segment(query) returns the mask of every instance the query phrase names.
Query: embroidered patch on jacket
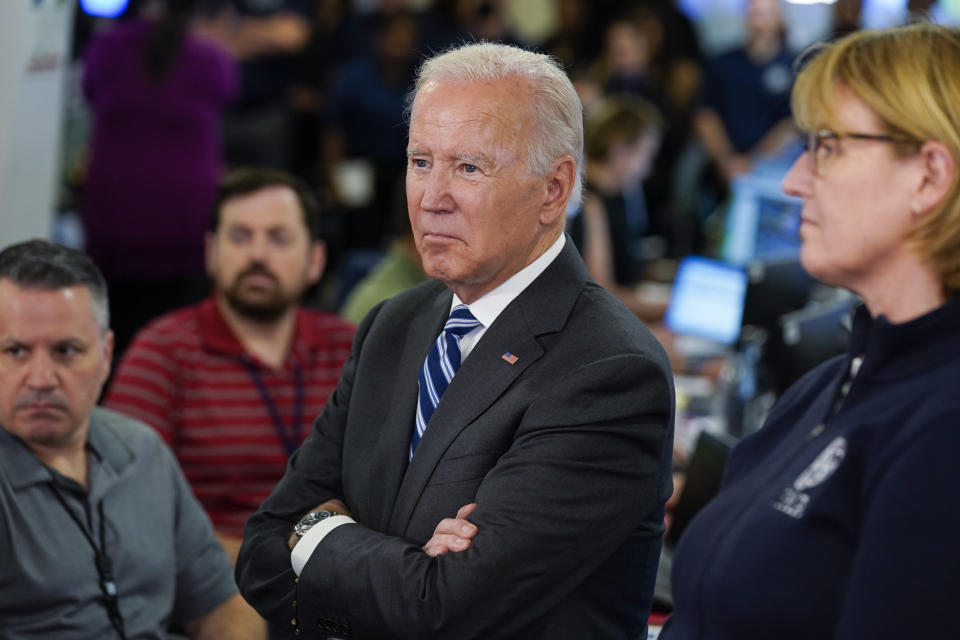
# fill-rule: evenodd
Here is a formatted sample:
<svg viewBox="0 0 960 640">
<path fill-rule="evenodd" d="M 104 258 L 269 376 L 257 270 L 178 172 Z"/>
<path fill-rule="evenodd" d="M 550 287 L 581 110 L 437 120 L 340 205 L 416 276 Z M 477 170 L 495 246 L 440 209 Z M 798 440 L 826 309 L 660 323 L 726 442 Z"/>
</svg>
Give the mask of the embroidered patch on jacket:
<svg viewBox="0 0 960 640">
<path fill-rule="evenodd" d="M 820 484 L 830 477 L 840 465 L 846 453 L 847 447 L 847 440 L 842 437 L 837 437 L 828 444 L 825 448 L 803 472 L 797 477 L 792 486 L 784 488 L 779 499 L 773 503 L 774 508 L 793 518 L 802 518 L 811 499 L 806 491 Z"/>
</svg>

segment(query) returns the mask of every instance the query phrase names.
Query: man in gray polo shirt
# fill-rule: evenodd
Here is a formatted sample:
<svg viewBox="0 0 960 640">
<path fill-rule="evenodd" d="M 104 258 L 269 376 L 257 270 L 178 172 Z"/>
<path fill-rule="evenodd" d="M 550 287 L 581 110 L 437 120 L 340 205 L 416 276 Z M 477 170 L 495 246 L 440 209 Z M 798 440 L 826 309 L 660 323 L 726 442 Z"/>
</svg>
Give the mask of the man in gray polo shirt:
<svg viewBox="0 0 960 640">
<path fill-rule="evenodd" d="M 166 638 L 172 625 L 192 638 L 251 639 L 264 637 L 263 624 L 237 594 L 230 563 L 215 538 L 209 521 L 193 496 L 170 452 L 151 429 L 133 420 L 94 406 L 109 371 L 113 340 L 107 321 L 106 287 L 99 271 L 84 254 L 44 241 L 30 241 L 0 251 L 0 559 L 0 636 L 6 639 Z"/>
</svg>

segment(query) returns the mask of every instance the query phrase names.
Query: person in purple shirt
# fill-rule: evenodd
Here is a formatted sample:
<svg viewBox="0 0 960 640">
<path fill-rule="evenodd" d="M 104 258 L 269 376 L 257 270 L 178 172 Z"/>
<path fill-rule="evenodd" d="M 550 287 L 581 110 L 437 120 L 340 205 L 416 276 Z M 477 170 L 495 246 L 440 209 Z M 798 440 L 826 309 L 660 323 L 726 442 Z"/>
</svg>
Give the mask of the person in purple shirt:
<svg viewBox="0 0 960 640">
<path fill-rule="evenodd" d="M 169 0 L 157 20 L 137 19 L 126 21 L 95 36 L 85 51 L 83 89 L 92 111 L 93 127 L 86 181 L 81 204 L 88 251 L 108 279 L 119 353 L 140 324 L 167 310 L 197 300 L 205 294 L 203 240 L 222 166 L 220 134 L 220 113 L 239 88 L 236 64 L 218 45 L 191 34 L 191 24 L 200 0 Z"/>
</svg>

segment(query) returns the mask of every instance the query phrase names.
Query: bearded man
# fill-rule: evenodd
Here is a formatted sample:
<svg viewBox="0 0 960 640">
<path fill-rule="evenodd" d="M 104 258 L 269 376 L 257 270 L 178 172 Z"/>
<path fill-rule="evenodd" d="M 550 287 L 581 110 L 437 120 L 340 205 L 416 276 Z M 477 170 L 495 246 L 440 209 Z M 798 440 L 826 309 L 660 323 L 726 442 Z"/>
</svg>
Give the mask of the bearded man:
<svg viewBox="0 0 960 640">
<path fill-rule="evenodd" d="M 335 386 L 350 348 L 354 328 L 335 315 L 301 308 L 299 302 L 305 290 L 321 277 L 326 253 L 319 232 L 319 209 L 305 185 L 285 173 L 266 169 L 242 169 L 228 175 L 219 187 L 211 230 L 206 243 L 207 268 L 215 286 L 211 297 L 199 304 L 171 312 L 143 328 L 124 355 L 105 402 L 108 407 L 143 421 L 155 428 L 174 451 L 194 491 L 214 523 L 219 538 L 232 559 L 236 557 L 244 521 L 257 509 L 283 474 L 287 459 L 309 432 L 309 421 L 318 414 Z"/>
</svg>

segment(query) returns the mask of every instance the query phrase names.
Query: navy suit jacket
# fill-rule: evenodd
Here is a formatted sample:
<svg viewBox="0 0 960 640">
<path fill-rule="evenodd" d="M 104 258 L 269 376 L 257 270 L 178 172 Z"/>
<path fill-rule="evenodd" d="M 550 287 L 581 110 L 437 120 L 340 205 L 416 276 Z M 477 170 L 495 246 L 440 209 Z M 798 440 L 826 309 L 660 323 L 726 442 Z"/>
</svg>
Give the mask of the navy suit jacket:
<svg viewBox="0 0 960 640">
<path fill-rule="evenodd" d="M 438 282 L 426 282 L 376 307 L 362 322 L 339 384 L 303 446 L 292 456 L 285 476 L 247 525 L 237 567 L 237 580 L 244 597 L 280 630 L 300 630 L 300 637 L 385 638 L 644 638 L 661 541 L 663 505 L 670 493 L 674 394 L 668 358 L 645 326 L 617 300 L 591 280 L 569 237 L 563 251 L 529 287 L 510 303 L 480 339 L 442 397 L 411 462 L 407 460 L 418 395 L 417 373 L 449 314 L 452 293 Z M 293 523 L 308 510 L 331 498 L 342 498 L 358 522 L 333 529 L 318 546 L 296 581 L 286 543 Z M 471 501 L 479 504 L 469 519 L 479 530 L 468 550 L 430 558 L 421 549 L 440 521 Z M 512 365 L 501 357 L 508 351 L 519 358 Z"/>
</svg>

